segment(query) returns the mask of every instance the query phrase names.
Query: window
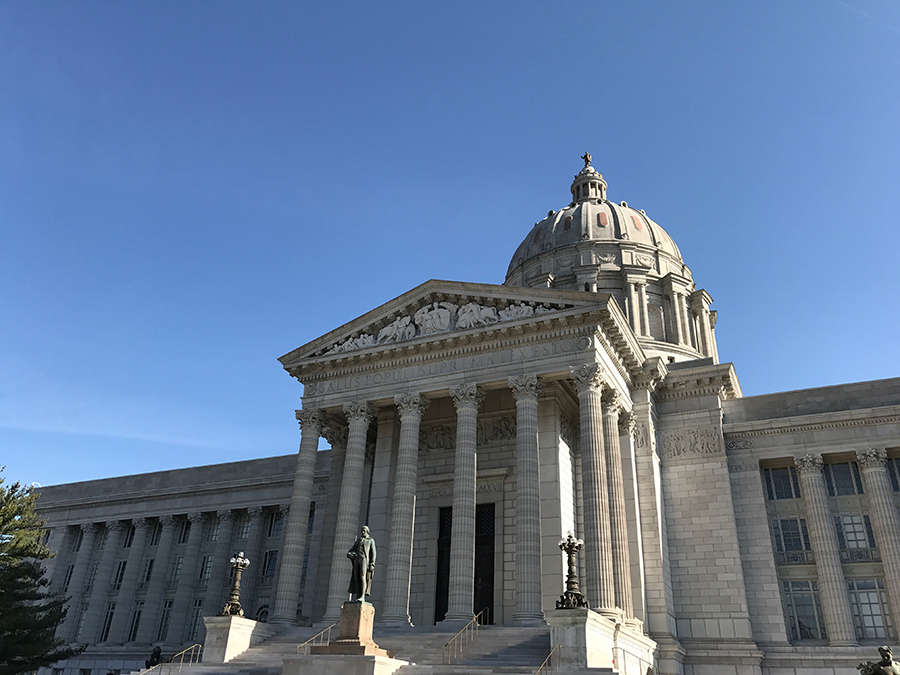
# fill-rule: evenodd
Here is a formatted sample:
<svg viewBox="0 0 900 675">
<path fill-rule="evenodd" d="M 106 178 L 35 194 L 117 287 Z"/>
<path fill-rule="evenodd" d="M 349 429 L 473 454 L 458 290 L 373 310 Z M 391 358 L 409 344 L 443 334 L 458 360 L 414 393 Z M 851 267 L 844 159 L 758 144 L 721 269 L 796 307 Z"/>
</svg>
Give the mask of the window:
<svg viewBox="0 0 900 675">
<path fill-rule="evenodd" d="M 179 579 L 184 558 L 183 556 L 177 556 L 174 560 L 170 577 L 170 581 L 177 583 Z"/>
<path fill-rule="evenodd" d="M 108 536 L 108 530 L 104 528 L 99 534 L 97 538 L 96 550 L 103 550 Z"/>
<path fill-rule="evenodd" d="M 802 518 L 788 518 L 784 519 L 775 519 L 771 521 L 777 564 L 802 564 L 814 562 L 810 549 L 810 544 L 806 521 Z"/>
<path fill-rule="evenodd" d="M 118 562 L 114 578 L 112 585 L 112 590 L 120 590 L 125 571 L 127 564 L 127 560 L 122 560 Z"/>
<path fill-rule="evenodd" d="M 766 488 L 766 495 L 769 500 L 791 499 L 800 498 L 800 489 L 797 474 L 794 467 L 764 469 L 764 480 Z"/>
<path fill-rule="evenodd" d="M 123 542 L 123 549 L 127 549 L 132 546 L 135 535 L 136 529 L 134 525 L 131 525 L 128 530 Z"/>
<path fill-rule="evenodd" d="M 265 552 L 261 569 L 261 573 L 263 577 L 273 576 L 275 573 L 278 555 L 278 550 L 270 550 Z"/>
<path fill-rule="evenodd" d="M 191 526 L 192 526 L 191 521 L 186 519 L 182 524 L 178 541 L 179 544 L 186 544 L 188 540 L 190 534 Z"/>
<path fill-rule="evenodd" d="M 251 523 L 249 513 L 241 516 L 238 523 L 236 539 L 247 539 L 249 536 L 250 525 Z"/>
<path fill-rule="evenodd" d="M 96 577 L 99 566 L 99 562 L 95 562 L 92 566 L 84 587 L 84 592 L 90 592 L 93 587 Z"/>
<path fill-rule="evenodd" d="M 817 640 L 823 640 L 827 639 L 818 590 L 817 581 L 783 581 L 783 587 L 786 619 L 789 639 L 793 641 L 810 639 Z"/>
<path fill-rule="evenodd" d="M 213 562 L 213 555 L 204 555 L 201 563 L 200 570 L 199 579 L 203 580 L 207 580 L 209 579 L 212 566 Z"/>
<path fill-rule="evenodd" d="M 830 496 L 841 496 L 859 494 L 863 493 L 861 480 L 856 462 L 851 462 L 847 463 L 824 464 L 824 473 L 827 491 Z"/>
<path fill-rule="evenodd" d="M 148 558 L 145 564 L 143 575 L 142 574 L 143 583 L 149 583 L 151 579 L 154 563 L 154 558 Z"/>
<path fill-rule="evenodd" d="M 63 669 L 61 668 L 52 668 L 51 673 L 53 675 L 63 675 Z"/>
<path fill-rule="evenodd" d="M 70 563 L 67 568 L 64 578 L 63 585 L 63 592 L 67 592 L 73 574 L 75 565 Z"/>
<path fill-rule="evenodd" d="M 282 513 L 279 511 L 275 511 L 270 514 L 268 523 L 267 532 L 267 537 L 277 537 L 281 536 L 283 529 L 284 521 Z"/>
<path fill-rule="evenodd" d="M 80 549 L 83 541 L 84 531 L 79 527 L 73 539 L 72 551 L 77 553 Z"/>
<path fill-rule="evenodd" d="M 132 642 L 136 641 L 141 616 L 144 603 L 143 601 L 137 601 L 134 605 L 129 629 L 127 637 L 127 642 Z"/>
<path fill-rule="evenodd" d="M 262 604 L 258 609 L 256 615 L 256 621 L 263 623 L 268 623 L 270 613 L 270 609 L 268 604 Z M 268 603 L 268 598 L 263 599 Z"/>
<path fill-rule="evenodd" d="M 83 629 L 88 608 L 88 604 L 83 602 L 80 608 L 78 623 L 76 631 L 76 641 L 79 636 L 80 638 Z"/>
<path fill-rule="evenodd" d="M 879 559 L 876 548 L 874 536 L 868 514 L 842 514 L 834 517 L 841 553 L 841 559 L 845 562 L 857 562 L 875 560 Z"/>
<path fill-rule="evenodd" d="M 91 675 L 91 669 L 80 669 L 79 671 L 79 675 Z"/>
<path fill-rule="evenodd" d="M 108 603 L 105 616 L 98 639 L 98 642 L 105 642 L 108 638 L 109 633 L 116 607 L 116 603 Z"/>
<path fill-rule="evenodd" d="M 163 528 L 162 523 L 157 521 L 153 529 L 150 539 L 149 546 L 157 546 L 160 540 Z"/>
<path fill-rule="evenodd" d="M 892 485 L 894 491 L 900 491 L 900 460 L 893 458 L 887 459 L 887 466 Z"/>
<path fill-rule="evenodd" d="M 203 599 L 194 599 L 193 601 L 190 618 L 188 640 L 193 641 L 197 639 L 200 628 L 203 624 L 202 618 L 203 608 Z"/>
<path fill-rule="evenodd" d="M 161 641 L 165 640 L 169 625 L 173 604 L 173 600 L 164 600 L 157 636 L 157 641 Z"/>
<path fill-rule="evenodd" d="M 207 532 L 206 540 L 209 542 L 213 542 L 217 541 L 221 522 L 219 518 L 211 519 Z"/>
<path fill-rule="evenodd" d="M 848 586 L 856 633 L 858 639 L 881 639 L 894 637 L 884 586 L 883 579 L 852 579 L 848 581 Z"/>
</svg>

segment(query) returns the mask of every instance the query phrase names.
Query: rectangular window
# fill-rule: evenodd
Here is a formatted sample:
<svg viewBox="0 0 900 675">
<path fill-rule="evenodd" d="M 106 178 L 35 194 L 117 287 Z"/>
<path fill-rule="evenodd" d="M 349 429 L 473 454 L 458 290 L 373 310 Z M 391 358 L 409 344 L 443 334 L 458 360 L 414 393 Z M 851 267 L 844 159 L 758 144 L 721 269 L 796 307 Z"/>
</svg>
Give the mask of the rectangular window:
<svg viewBox="0 0 900 675">
<path fill-rule="evenodd" d="M 141 616 L 144 603 L 143 601 L 138 601 L 134 603 L 134 608 L 132 613 L 130 625 L 127 637 L 127 642 L 132 642 L 136 641 Z"/>
<path fill-rule="evenodd" d="M 134 525 L 131 525 L 128 530 L 123 542 L 123 549 L 127 549 L 132 546 L 135 535 L 136 529 Z"/>
<path fill-rule="evenodd" d="M 153 529 L 150 539 L 149 546 L 157 546 L 160 540 L 163 528 L 162 523 L 157 521 Z"/>
<path fill-rule="evenodd" d="M 76 640 L 80 637 L 83 629 L 88 608 L 88 604 L 83 602 L 80 609 L 78 623 L 76 633 Z"/>
<path fill-rule="evenodd" d="M 98 642 L 105 642 L 108 638 L 109 633 L 112 623 L 116 607 L 116 603 L 108 603 L 103 623 L 98 638 Z"/>
<path fill-rule="evenodd" d="M 124 577 L 125 571 L 127 564 L 127 560 L 118 561 L 114 578 L 112 585 L 112 590 L 118 591 L 121 587 L 122 581 Z"/>
<path fill-rule="evenodd" d="M 278 550 L 270 550 L 265 552 L 261 569 L 261 573 L 263 577 L 274 576 L 276 567 L 278 555 Z"/>
<path fill-rule="evenodd" d="M 182 524 L 178 541 L 179 544 L 186 544 L 189 537 L 192 524 L 190 520 L 185 519 Z"/>
<path fill-rule="evenodd" d="M 213 555 L 204 555 L 201 563 L 200 570 L 199 579 L 203 580 L 207 580 L 209 579 L 212 566 L 213 562 Z"/>
<path fill-rule="evenodd" d="M 52 674 L 53 675 L 63 675 L 63 670 L 65 669 L 59 668 L 52 668 L 51 672 Z"/>
<path fill-rule="evenodd" d="M 184 558 L 183 556 L 178 556 L 174 559 L 171 572 L 170 579 L 171 582 L 177 583 L 179 579 Z"/>
<path fill-rule="evenodd" d="M 212 518 L 208 527 L 206 540 L 209 542 L 213 542 L 217 541 L 219 532 L 220 524 L 220 518 Z"/>
<path fill-rule="evenodd" d="M 861 480 L 858 467 L 855 461 L 847 463 L 825 464 L 824 469 L 827 491 L 830 496 L 840 496 L 862 494 L 863 492 Z"/>
<path fill-rule="evenodd" d="M 884 639 L 894 637 L 883 579 L 850 579 L 848 583 L 850 598 L 857 638 L 861 640 L 866 639 Z"/>
<path fill-rule="evenodd" d="M 67 567 L 63 583 L 63 592 L 67 592 L 73 574 L 75 565 L 71 564 Z"/>
<path fill-rule="evenodd" d="M 813 581 L 784 581 L 782 587 L 784 596 L 785 614 L 788 630 L 788 636 L 791 641 L 806 640 L 823 640 L 827 639 L 822 613 L 817 583 Z"/>
<path fill-rule="evenodd" d="M 247 539 L 249 535 L 251 521 L 248 513 L 241 516 L 238 523 L 236 539 Z"/>
<path fill-rule="evenodd" d="M 96 577 L 99 566 L 99 562 L 95 562 L 92 566 L 84 587 L 84 592 L 90 592 L 93 587 Z"/>
<path fill-rule="evenodd" d="M 279 537 L 282 533 L 284 523 L 283 514 L 279 511 L 275 511 L 270 514 L 268 522 L 267 533 L 267 537 Z"/>
<path fill-rule="evenodd" d="M 896 458 L 891 458 L 887 460 L 887 466 L 892 485 L 894 491 L 900 491 L 900 461 Z"/>
<path fill-rule="evenodd" d="M 150 582 L 152 574 L 154 563 L 154 558 L 148 558 L 145 564 L 144 571 L 142 577 L 143 583 L 146 584 Z"/>
<path fill-rule="evenodd" d="M 764 476 L 767 498 L 770 500 L 791 499 L 800 498 L 800 491 L 798 479 L 796 471 L 794 467 L 764 469 Z"/>
<path fill-rule="evenodd" d="M 73 539 L 72 551 L 77 553 L 80 549 L 83 541 L 84 532 L 80 527 Z"/>
<path fill-rule="evenodd" d="M 194 599 L 191 611 L 190 619 L 188 641 L 197 641 L 200 628 L 203 624 L 202 617 L 203 603 L 203 599 Z"/>
<path fill-rule="evenodd" d="M 99 551 L 104 549 L 108 535 L 108 529 L 104 529 L 98 534 L 97 538 L 95 548 Z"/>
<path fill-rule="evenodd" d="M 879 559 L 870 520 L 868 514 L 842 514 L 834 516 L 834 520 L 841 551 L 841 559 L 845 562 L 861 562 Z"/>
<path fill-rule="evenodd" d="M 79 675 L 91 675 L 91 669 L 80 669 L 79 671 Z"/>
<path fill-rule="evenodd" d="M 802 518 L 788 518 L 784 519 L 773 519 L 771 523 L 777 564 L 805 564 L 814 562 L 812 556 L 806 520 Z"/>
<path fill-rule="evenodd" d="M 165 641 L 169 626 L 173 604 L 173 600 L 165 600 L 163 604 L 162 612 L 160 617 L 160 621 L 156 641 Z"/>
</svg>

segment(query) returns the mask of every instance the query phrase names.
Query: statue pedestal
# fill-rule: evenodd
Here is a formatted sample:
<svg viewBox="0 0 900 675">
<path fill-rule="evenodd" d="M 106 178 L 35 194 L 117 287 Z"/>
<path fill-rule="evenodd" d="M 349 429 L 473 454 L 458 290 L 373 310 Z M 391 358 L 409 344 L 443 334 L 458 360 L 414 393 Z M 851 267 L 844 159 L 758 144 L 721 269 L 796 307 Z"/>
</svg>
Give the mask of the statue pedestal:
<svg viewBox="0 0 900 675">
<path fill-rule="evenodd" d="M 372 638 L 375 611 L 373 606 L 366 602 L 346 602 L 341 607 L 338 637 L 327 645 L 311 646 L 309 656 L 288 657 L 284 659 L 282 675 L 333 675 L 337 673 L 344 675 L 390 675 L 409 662 L 393 659 L 393 654 L 379 647 Z"/>
<path fill-rule="evenodd" d="M 358 655 L 392 657 L 387 651 L 378 647 L 372 637 L 375 612 L 373 605 L 367 602 L 348 602 L 341 605 L 338 637 L 327 645 L 312 646 L 310 652 L 314 655 Z"/>
<path fill-rule="evenodd" d="M 613 668 L 622 675 L 645 675 L 648 666 L 653 666 L 656 643 L 641 632 L 637 626 L 633 627 L 619 621 L 603 616 L 592 610 L 579 608 L 546 611 L 546 619 L 551 628 L 551 644 L 560 644 L 560 665 L 561 669 Z"/>
<path fill-rule="evenodd" d="M 252 646 L 274 635 L 276 631 L 266 624 L 237 616 L 216 616 L 203 618 L 206 628 L 206 634 L 203 650 L 203 663 L 224 663 L 229 661 Z"/>
</svg>

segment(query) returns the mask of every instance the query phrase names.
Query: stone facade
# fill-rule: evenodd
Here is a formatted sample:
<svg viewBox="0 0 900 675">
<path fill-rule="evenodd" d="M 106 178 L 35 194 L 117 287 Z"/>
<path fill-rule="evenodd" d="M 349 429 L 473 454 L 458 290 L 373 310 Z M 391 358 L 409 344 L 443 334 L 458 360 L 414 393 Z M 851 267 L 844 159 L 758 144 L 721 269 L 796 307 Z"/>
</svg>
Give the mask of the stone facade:
<svg viewBox="0 0 900 675">
<path fill-rule="evenodd" d="M 556 543 L 571 529 L 585 541 L 579 573 L 598 633 L 611 636 L 616 663 L 652 664 L 664 674 L 743 673 L 785 675 L 809 668 L 851 674 L 875 644 L 893 642 L 900 622 L 900 379 L 744 398 L 733 365 L 719 363 L 711 295 L 696 286 L 671 237 L 641 211 L 607 201 L 603 177 L 587 164 L 572 183 L 572 203 L 537 223 L 513 256 L 505 285 L 430 281 L 280 358 L 285 369 L 304 386 L 298 455 L 44 488 L 39 502 L 57 558 L 50 562 L 53 586 L 72 597 L 70 616 L 59 635 L 92 646 L 80 659 L 58 665 L 65 675 L 88 669 L 127 670 L 157 643 L 172 652 L 202 638 L 203 621 L 225 601 L 228 556 L 241 549 L 252 559 L 241 598 L 248 616 L 277 624 L 333 621 L 346 594 L 349 569 L 344 556 L 361 524 L 368 524 L 379 549 L 371 599 L 382 627 L 458 625 L 481 611 L 488 624 L 542 624 L 564 589 L 566 562 Z M 316 451 L 322 436 L 332 449 Z"/>
</svg>

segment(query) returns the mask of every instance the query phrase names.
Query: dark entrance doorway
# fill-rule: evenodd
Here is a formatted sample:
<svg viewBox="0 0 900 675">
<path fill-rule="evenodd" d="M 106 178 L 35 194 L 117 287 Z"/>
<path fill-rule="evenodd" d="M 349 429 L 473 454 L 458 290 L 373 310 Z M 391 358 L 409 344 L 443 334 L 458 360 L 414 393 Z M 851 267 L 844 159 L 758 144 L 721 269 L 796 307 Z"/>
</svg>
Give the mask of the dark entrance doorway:
<svg viewBox="0 0 900 675">
<path fill-rule="evenodd" d="M 494 503 L 477 505 L 476 511 L 475 558 L 475 587 L 473 601 L 473 609 L 476 614 L 487 608 L 485 623 L 493 624 L 494 570 Z M 439 523 L 435 609 L 435 624 L 443 620 L 448 609 L 450 547 L 452 520 L 452 507 L 440 508 Z"/>
</svg>

